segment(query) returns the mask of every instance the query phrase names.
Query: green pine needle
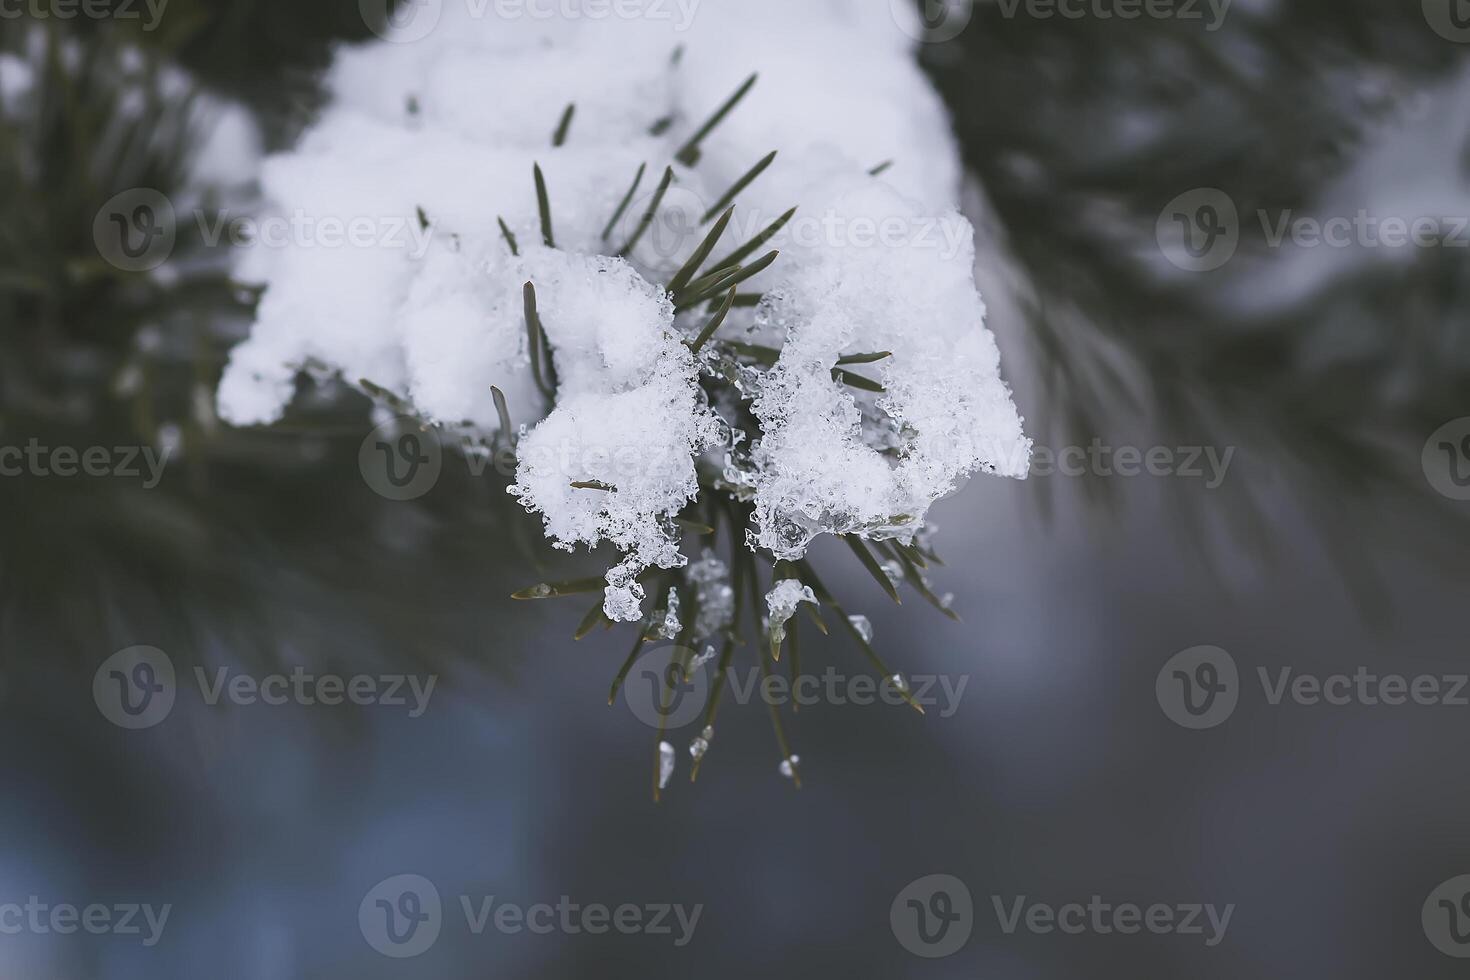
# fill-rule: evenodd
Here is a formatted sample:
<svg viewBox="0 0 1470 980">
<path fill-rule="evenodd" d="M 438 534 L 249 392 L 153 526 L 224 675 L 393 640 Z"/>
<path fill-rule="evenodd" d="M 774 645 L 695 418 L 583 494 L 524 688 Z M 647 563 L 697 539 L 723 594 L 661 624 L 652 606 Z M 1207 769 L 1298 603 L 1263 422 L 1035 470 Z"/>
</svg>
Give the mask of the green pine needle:
<svg viewBox="0 0 1470 980">
<path fill-rule="evenodd" d="M 544 331 L 538 313 L 534 283 L 527 282 L 523 288 L 524 315 L 527 331 L 527 340 L 533 376 L 539 390 L 548 399 L 554 399 L 554 391 L 543 372 L 542 359 L 542 352 L 544 340 Z"/>
<path fill-rule="evenodd" d="M 608 698 L 609 707 L 613 705 L 620 690 L 638 657 L 646 641 L 646 634 L 640 626 L 632 649 L 613 680 Z"/>
<path fill-rule="evenodd" d="M 567 106 L 553 135 L 552 146 L 557 147 L 562 147 L 566 141 L 576 109 L 575 102 Z"/>
<path fill-rule="evenodd" d="M 875 177 L 880 176 L 894 165 L 894 160 L 886 160 L 868 171 L 869 175 Z"/>
<path fill-rule="evenodd" d="M 707 223 L 717 214 L 732 203 L 737 197 L 742 192 L 770 166 L 777 156 L 777 151 L 772 151 L 733 184 L 719 200 L 704 216 L 701 223 Z"/>
<path fill-rule="evenodd" d="M 501 233 L 508 245 L 513 256 L 519 256 L 518 244 L 516 238 L 501 216 L 497 218 Z"/>
<path fill-rule="evenodd" d="M 799 621 L 793 618 L 786 625 L 787 638 L 789 642 L 790 655 L 788 659 L 789 663 L 790 681 L 794 691 L 801 675 L 800 660 Z M 793 712 L 797 712 L 799 699 L 792 698 Z"/>
<path fill-rule="evenodd" d="M 805 583 L 811 586 L 819 599 L 833 610 L 846 630 L 885 681 L 895 675 L 852 622 L 842 607 L 825 588 L 808 561 L 802 558 L 797 563 Z M 925 713 L 923 707 L 915 701 L 910 691 L 901 688 L 900 694 L 907 703 L 921 714 Z"/>
<path fill-rule="evenodd" d="M 676 294 L 686 287 L 709 255 L 726 229 L 733 215 L 734 210 L 733 206 L 726 210 L 720 219 L 666 286 L 668 292 Z"/>
<path fill-rule="evenodd" d="M 558 598 L 595 592 L 604 589 L 607 585 L 605 575 L 599 577 L 550 583 L 542 583 L 512 594 L 513 599 L 522 601 Z"/>
<path fill-rule="evenodd" d="M 574 635 L 574 641 L 580 641 L 601 623 L 605 617 L 603 609 L 603 600 L 599 598 L 584 617 Z"/>
<path fill-rule="evenodd" d="M 641 163 L 638 169 L 632 184 L 618 206 L 602 233 L 601 240 L 607 241 L 633 199 L 646 171 L 647 163 Z"/>
<path fill-rule="evenodd" d="M 749 265 L 713 274 L 691 285 L 686 291 L 687 298 L 681 301 L 676 298 L 675 305 L 676 309 L 685 309 L 705 301 L 729 288 L 751 279 L 770 266 L 779 256 L 779 251 L 772 251 Z M 700 282 L 710 283 L 702 289 L 698 288 Z"/>
<path fill-rule="evenodd" d="M 533 171 L 540 221 L 544 244 L 549 248 L 555 248 L 555 244 L 548 193 L 544 177 L 539 164 L 534 164 Z"/>
<path fill-rule="evenodd" d="M 898 555 L 898 559 L 905 569 L 905 580 L 928 602 L 944 615 L 956 623 L 963 622 L 958 614 L 933 593 L 919 568 L 908 558 L 907 553 L 900 549 L 895 549 Z"/>
<path fill-rule="evenodd" d="M 700 156 L 700 144 L 724 119 L 754 86 L 758 78 L 758 74 L 752 74 L 737 90 L 695 133 L 676 154 L 676 159 L 685 166 L 692 167 L 696 165 Z"/>
<path fill-rule="evenodd" d="M 497 386 L 491 385 L 492 395 L 501 426 L 501 430 L 507 440 L 513 445 L 517 440 L 516 431 L 513 427 L 505 395 Z"/>
<path fill-rule="evenodd" d="M 779 358 L 781 352 L 775 348 L 736 341 L 723 341 L 724 345 L 738 355 L 750 358 L 765 366 L 773 366 Z"/>
<path fill-rule="evenodd" d="M 880 383 L 838 368 L 833 368 L 831 373 L 834 380 L 852 387 L 862 390 L 881 394 L 887 391 Z"/>
<path fill-rule="evenodd" d="M 861 563 L 895 603 L 901 604 L 901 598 L 895 586 L 861 538 L 854 535 L 843 535 L 843 539 L 858 558 Z"/>
<path fill-rule="evenodd" d="M 893 356 L 892 352 L 884 351 L 883 352 L 856 354 L 841 357 L 836 363 L 840 365 L 855 365 L 873 363 Z"/>
<path fill-rule="evenodd" d="M 747 243 L 718 262 L 711 267 L 713 272 L 728 267 L 737 266 L 775 236 L 791 219 L 798 210 L 793 207 L 786 212 L 770 225 Z"/>
<path fill-rule="evenodd" d="M 725 301 L 691 345 L 691 351 L 697 355 L 706 342 L 710 339 L 725 320 L 732 306 L 736 296 L 737 287 L 732 285 Z"/>
<path fill-rule="evenodd" d="M 579 489 L 592 490 L 613 493 L 617 492 L 616 487 L 610 485 L 599 481 L 577 481 L 569 484 L 572 489 Z"/>
<path fill-rule="evenodd" d="M 666 167 L 664 174 L 647 208 L 633 234 L 619 251 L 617 255 L 625 257 L 629 255 L 636 246 L 651 225 L 666 193 L 674 178 L 674 173 L 671 167 Z"/>
</svg>

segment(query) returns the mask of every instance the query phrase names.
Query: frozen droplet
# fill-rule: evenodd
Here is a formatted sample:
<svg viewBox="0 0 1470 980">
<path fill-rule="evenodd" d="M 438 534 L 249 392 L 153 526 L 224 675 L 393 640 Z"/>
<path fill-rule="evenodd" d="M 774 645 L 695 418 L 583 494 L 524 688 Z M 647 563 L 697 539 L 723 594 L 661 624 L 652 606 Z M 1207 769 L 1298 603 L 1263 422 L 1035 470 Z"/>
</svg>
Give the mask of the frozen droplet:
<svg viewBox="0 0 1470 980">
<path fill-rule="evenodd" d="M 857 614 L 848 616 L 849 622 L 865 643 L 871 643 L 873 636 L 873 628 L 868 618 L 864 615 Z"/>
<path fill-rule="evenodd" d="M 800 756 L 793 754 L 788 758 L 782 760 L 779 765 L 779 770 L 782 776 L 788 779 L 794 778 L 796 769 L 800 762 Z"/>
<path fill-rule="evenodd" d="M 700 735 L 692 740 L 689 747 L 689 752 L 693 760 L 699 761 L 709 748 L 709 741 Z"/>
<path fill-rule="evenodd" d="M 891 583 L 897 584 L 904 579 L 904 569 L 901 563 L 895 560 L 889 560 L 882 563 L 881 568 Z"/>
<path fill-rule="evenodd" d="M 905 677 L 901 674 L 894 674 L 888 680 L 896 690 L 903 695 L 909 693 L 909 685 Z"/>
<path fill-rule="evenodd" d="M 553 592 L 552 586 L 546 583 L 542 583 L 535 586 L 530 590 L 530 594 L 535 598 L 546 598 L 551 596 Z"/>
<path fill-rule="evenodd" d="M 676 754 L 674 747 L 669 743 L 665 741 L 659 744 L 659 788 L 662 789 L 666 787 L 672 776 L 675 768 Z"/>
<path fill-rule="evenodd" d="M 940 598 L 940 606 L 945 609 L 951 609 L 955 598 L 954 593 L 950 592 L 945 592 Z"/>
<path fill-rule="evenodd" d="M 156 441 L 161 457 L 177 456 L 183 443 L 183 431 L 176 423 L 168 422 L 159 426 L 156 436 Z"/>
</svg>

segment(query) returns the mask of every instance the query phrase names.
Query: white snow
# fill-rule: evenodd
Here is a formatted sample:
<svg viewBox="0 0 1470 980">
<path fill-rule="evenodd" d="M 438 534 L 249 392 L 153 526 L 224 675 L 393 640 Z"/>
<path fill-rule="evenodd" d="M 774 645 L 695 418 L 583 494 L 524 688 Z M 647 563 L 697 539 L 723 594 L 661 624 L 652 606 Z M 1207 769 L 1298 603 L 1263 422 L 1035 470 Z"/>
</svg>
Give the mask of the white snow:
<svg viewBox="0 0 1470 980">
<path fill-rule="evenodd" d="M 817 600 L 813 590 L 796 579 L 781 579 L 776 582 L 765 597 L 768 613 L 768 627 L 772 640 L 777 643 L 784 642 L 786 634 L 785 625 L 795 613 L 800 602 L 809 602 L 816 606 Z"/>
<path fill-rule="evenodd" d="M 766 247 L 782 250 L 778 261 L 741 290 L 767 294 L 760 308 L 735 310 L 718 336 L 786 347 L 754 404 L 764 431 L 749 460 L 760 545 L 792 558 L 820 531 L 908 537 L 932 503 L 977 469 L 1021 477 L 1029 446 L 998 370 L 998 354 L 973 283 L 971 229 L 955 208 L 961 169 L 941 103 L 914 63 L 912 39 L 885 4 L 853 0 L 703 0 L 682 17 L 594 18 L 570 1 L 556 18 L 499 18 L 496 5 L 436 4 L 437 23 L 409 22 L 387 40 L 341 50 L 326 82 L 333 99 L 296 149 L 268 160 L 260 177 L 270 213 L 306 219 L 288 242 L 244 248 L 237 276 L 266 286 L 251 336 L 234 351 L 218 394 L 221 418 L 239 425 L 279 420 L 306 361 L 391 389 L 431 420 L 492 436 L 499 424 L 489 386 L 506 391 L 514 423 L 534 426 L 520 444 L 515 493 L 561 548 L 612 542 L 626 557 L 609 575 L 606 613 L 617 621 L 639 618 L 644 569 L 684 565 L 673 515 L 698 493 L 695 457 L 727 440 L 699 385 L 700 366 L 682 341 L 704 323 L 703 311 L 677 315 L 660 287 L 703 238 L 702 214 L 763 155 L 778 150 L 776 162 L 742 194 L 716 257 L 725 255 L 795 205 L 799 216 Z M 524 283 L 533 282 L 559 382 L 552 405 L 532 383 L 522 301 Z M 673 159 L 698 126 L 753 72 L 760 81 L 707 140 L 693 167 Z M 657 221 L 627 261 L 605 257 L 626 242 L 667 166 L 676 176 Z M 831 380 L 839 355 L 881 350 L 895 356 L 853 371 L 888 386 L 881 398 Z M 556 248 L 543 246 L 531 169 L 545 172 Z M 327 218 L 364 225 L 371 233 L 343 245 L 309 233 Z M 633 204 L 604 241 L 603 231 L 641 164 L 647 167 Z M 578 106 L 565 145 L 553 149 L 550 135 L 569 102 Z M 513 256 L 497 225 L 503 216 L 521 252 Z M 867 172 L 886 159 L 896 164 L 878 179 Z M 581 481 L 614 489 L 573 489 Z"/>
</svg>

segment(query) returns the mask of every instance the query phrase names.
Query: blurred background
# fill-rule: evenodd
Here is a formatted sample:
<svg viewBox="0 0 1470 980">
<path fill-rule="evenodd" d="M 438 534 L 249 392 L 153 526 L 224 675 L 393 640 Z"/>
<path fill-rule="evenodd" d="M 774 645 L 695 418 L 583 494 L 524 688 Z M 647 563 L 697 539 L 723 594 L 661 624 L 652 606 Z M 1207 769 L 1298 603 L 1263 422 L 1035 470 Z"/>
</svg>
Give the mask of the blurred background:
<svg viewBox="0 0 1470 980">
<path fill-rule="evenodd" d="M 329 384 L 310 387 L 281 426 L 242 433 L 214 421 L 211 394 L 226 352 L 246 331 L 255 297 L 229 280 L 226 252 L 185 226 L 165 273 L 133 274 L 99 251 L 93 225 L 118 193 L 153 186 L 177 201 L 247 206 L 261 153 L 290 145 L 319 103 L 317 80 L 335 44 L 372 38 L 372 4 L 173 0 L 155 22 L 142 2 L 95 4 L 69 18 L 48 4 L 5 7 L 0 30 L 0 447 L 146 447 L 170 457 L 160 479 L 0 475 L 0 732 L 11 748 L 0 798 L 0 978 L 317 978 L 811 974 L 907 977 L 1455 977 L 1470 953 L 1470 846 L 1464 605 L 1470 506 L 1470 13 L 1458 0 L 1184 3 L 1130 20 L 1128 3 L 922 2 L 921 62 L 948 103 L 970 176 L 965 205 L 980 238 L 978 276 L 1041 467 L 1026 483 L 980 479 L 938 507 L 936 591 L 953 592 L 959 625 L 914 602 L 895 608 L 852 561 L 826 563 L 828 585 L 872 619 L 875 645 L 912 679 L 935 678 L 929 712 L 826 698 L 784 716 L 803 784 L 786 780 L 762 705 L 726 703 L 697 784 L 684 779 L 691 727 L 676 736 L 681 768 L 658 804 L 648 794 L 655 732 L 607 688 L 628 650 L 625 632 L 571 639 L 582 605 L 512 602 L 513 590 L 595 566 L 539 548 L 536 522 L 506 506 L 503 482 L 448 457 L 433 492 L 406 504 L 375 493 L 358 465 L 369 402 Z M 434 677 L 432 700 L 417 718 L 403 705 L 208 704 L 193 673 L 291 674 Z M 623 935 L 470 928 L 460 904 L 701 906 L 693 933 Z M 1002 909 L 1091 902 L 1233 908 L 1224 936 L 1109 932 L 1006 928 Z M 108 717 L 93 684 L 109 656 L 140 644 L 164 650 L 179 676 L 177 701 L 161 723 L 129 730 Z M 438 941 L 410 960 L 381 955 L 366 924 L 381 882 L 421 875 L 442 899 Z M 47 905 L 171 907 L 161 936 L 14 928 L 32 898 Z M 1275 688 L 1280 677 L 1373 676 L 1335 704 Z M 804 630 L 806 669 L 868 672 L 851 648 Z M 915 932 L 911 896 L 932 915 L 969 907 L 937 946 Z M 1438 696 L 1383 704 L 1383 676 L 1436 679 Z M 1128 450 L 1160 462 L 1129 477 Z M 1197 709 L 1213 678 L 1225 707 Z M 1394 222 L 1423 233 L 1393 246 Z"/>
</svg>

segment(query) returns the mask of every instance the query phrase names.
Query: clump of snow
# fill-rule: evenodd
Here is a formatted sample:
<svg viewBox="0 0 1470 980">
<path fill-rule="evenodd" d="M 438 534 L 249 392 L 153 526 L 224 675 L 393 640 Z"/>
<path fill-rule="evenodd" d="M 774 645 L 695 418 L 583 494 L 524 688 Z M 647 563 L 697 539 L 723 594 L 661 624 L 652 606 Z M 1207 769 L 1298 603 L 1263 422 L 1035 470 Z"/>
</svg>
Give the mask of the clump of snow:
<svg viewBox="0 0 1470 980">
<path fill-rule="evenodd" d="M 1004 384 L 972 275 L 972 231 L 956 210 L 960 167 L 941 103 L 915 64 L 912 39 L 884 5 L 861 0 L 703 0 L 688 17 L 589 17 L 571 1 L 554 18 L 500 18 L 496 6 L 444 4 L 431 31 L 407 21 L 384 41 L 342 49 L 327 79 L 330 103 L 293 151 L 268 159 L 260 178 L 269 213 L 295 221 L 288 241 L 244 248 L 236 277 L 265 286 L 250 338 L 235 349 L 218 392 L 220 418 L 235 424 L 267 424 L 281 418 L 303 365 L 323 364 L 352 384 L 365 378 L 406 400 L 431 423 L 469 426 L 486 440 L 500 427 L 490 387 L 506 392 L 514 422 L 532 426 L 519 445 L 515 493 L 561 548 L 611 542 L 626 556 L 609 574 L 605 610 L 612 620 L 640 619 L 643 571 L 683 565 L 675 516 L 699 491 L 697 458 L 712 447 L 739 456 L 721 468 L 757 508 L 752 543 L 793 558 L 820 532 L 910 537 L 931 504 L 974 470 L 1023 476 L 1029 447 Z M 703 212 L 771 149 L 778 159 L 740 195 L 719 258 L 796 206 L 798 217 L 768 244 L 781 258 L 741 289 L 766 295 L 758 309 L 737 308 L 718 336 L 785 348 L 771 372 L 739 367 L 739 386 L 762 424 L 745 446 L 711 408 L 699 382 L 714 346 L 698 361 L 682 341 L 699 330 L 705 311 L 676 312 L 662 286 L 704 237 Z M 558 385 L 549 401 L 532 381 L 521 296 L 533 283 Z M 686 163 L 675 158 L 697 127 L 754 71 L 760 80 Z M 852 370 L 887 387 L 882 397 L 832 380 L 839 356 L 882 350 L 893 357 Z M 632 235 L 666 166 L 675 174 L 657 221 L 625 259 L 611 258 Z M 544 246 L 531 169 L 544 172 L 556 247 Z M 315 231 L 330 218 L 362 233 L 331 245 Z M 553 148 L 550 137 L 568 102 L 578 106 L 565 145 Z M 645 177 L 621 220 L 608 224 L 640 165 Z M 899 232 L 872 242 L 868 224 Z M 877 179 L 868 170 L 887 159 L 897 163 Z M 500 218 L 518 243 L 517 256 L 500 232 Z"/>
<path fill-rule="evenodd" d="M 711 549 L 705 548 L 699 560 L 691 563 L 686 572 L 686 577 L 695 587 L 698 610 L 693 633 L 695 637 L 707 637 L 730 626 L 735 612 L 734 593 L 730 571 L 726 563 L 719 559 Z"/>
<path fill-rule="evenodd" d="M 785 641 L 785 625 L 795 613 L 801 602 L 807 602 L 817 605 L 817 599 L 811 587 L 803 584 L 798 579 L 782 579 L 777 581 L 765 597 L 768 613 L 768 627 L 772 641 L 778 644 Z"/>
</svg>

